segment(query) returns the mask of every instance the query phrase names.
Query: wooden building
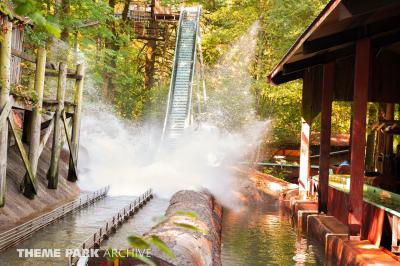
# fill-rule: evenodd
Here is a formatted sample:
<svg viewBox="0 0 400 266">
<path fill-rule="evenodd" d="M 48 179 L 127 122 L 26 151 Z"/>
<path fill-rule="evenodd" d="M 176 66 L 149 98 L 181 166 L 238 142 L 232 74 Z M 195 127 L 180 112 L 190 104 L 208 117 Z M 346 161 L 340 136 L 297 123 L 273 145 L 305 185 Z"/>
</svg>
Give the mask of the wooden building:
<svg viewBox="0 0 400 266">
<path fill-rule="evenodd" d="M 152 39 L 160 41 L 164 41 L 168 32 L 167 23 L 174 23 L 178 22 L 180 14 L 179 11 L 174 9 L 170 6 L 163 6 L 159 0 L 138 0 L 136 1 L 131 1 L 126 15 L 129 20 L 136 35 L 135 38 L 138 39 L 143 39 L 147 40 Z M 124 15 L 122 10 L 116 12 L 116 17 L 123 17 Z"/>
<path fill-rule="evenodd" d="M 370 240 L 377 245 L 382 245 L 393 251 L 398 251 L 398 219 L 400 211 L 399 195 L 378 188 L 365 185 L 365 156 L 375 151 L 366 148 L 367 106 L 369 102 L 380 103 L 384 112 L 380 117 L 380 124 L 391 126 L 400 122 L 394 120 L 393 106 L 400 103 L 400 1 L 390 0 L 367 0 L 363 1 L 351 0 L 331 0 L 295 42 L 269 75 L 269 82 L 277 85 L 297 79 L 303 79 L 302 108 L 301 149 L 299 188 L 300 197 L 305 198 L 311 194 L 313 181 L 310 177 L 310 128 L 314 119 L 321 113 L 321 127 L 318 187 L 318 211 L 334 216 L 348 226 L 351 235 Z M 333 101 L 352 101 L 352 112 L 350 154 L 350 171 L 349 186 L 343 189 L 333 186 L 329 177 L 330 160 L 331 118 Z M 384 153 L 393 152 L 393 143 L 388 130 L 385 134 L 386 148 L 381 147 L 385 145 L 374 145 Z M 375 199 L 366 198 L 371 189 L 380 193 L 387 196 L 386 200 L 379 196 Z M 381 175 L 388 171 L 384 166 L 380 170 Z M 391 185 L 398 186 L 398 182 Z"/>
</svg>

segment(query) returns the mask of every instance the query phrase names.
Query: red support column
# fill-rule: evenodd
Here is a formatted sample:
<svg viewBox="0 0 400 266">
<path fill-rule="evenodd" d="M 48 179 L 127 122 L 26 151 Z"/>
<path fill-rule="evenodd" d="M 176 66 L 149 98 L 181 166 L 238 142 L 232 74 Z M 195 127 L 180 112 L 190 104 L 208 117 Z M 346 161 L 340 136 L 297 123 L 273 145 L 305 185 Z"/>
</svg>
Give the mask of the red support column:
<svg viewBox="0 0 400 266">
<path fill-rule="evenodd" d="M 330 62 L 332 63 L 325 64 L 323 70 L 323 81 L 321 109 L 321 119 L 320 142 L 319 176 L 318 207 L 318 211 L 321 212 L 327 213 L 328 192 L 329 178 L 330 149 L 331 147 L 330 141 L 331 137 L 331 126 L 332 104 L 333 93 L 334 79 L 334 62 Z"/>
<path fill-rule="evenodd" d="M 307 195 L 307 184 L 310 171 L 310 142 L 309 144 L 310 138 L 310 129 L 311 125 L 306 121 L 302 118 L 301 135 L 300 159 L 299 180 L 299 196 L 304 199 Z"/>
<path fill-rule="evenodd" d="M 352 125 L 351 162 L 351 171 L 349 209 L 348 221 L 350 229 L 350 234 L 354 236 L 361 236 L 362 216 L 363 188 L 364 182 L 364 166 L 366 139 L 366 121 L 368 94 L 370 63 L 370 39 L 362 39 L 357 41 L 356 48 L 355 63 L 354 86 L 353 109 L 352 107 L 353 117 Z"/>
</svg>

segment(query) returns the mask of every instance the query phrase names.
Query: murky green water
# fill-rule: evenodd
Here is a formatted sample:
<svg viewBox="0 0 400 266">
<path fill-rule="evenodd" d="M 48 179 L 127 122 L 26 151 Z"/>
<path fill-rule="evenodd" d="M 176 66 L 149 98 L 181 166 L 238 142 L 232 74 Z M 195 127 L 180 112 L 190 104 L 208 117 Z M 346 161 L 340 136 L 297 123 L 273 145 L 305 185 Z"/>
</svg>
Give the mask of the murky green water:
<svg viewBox="0 0 400 266">
<path fill-rule="evenodd" d="M 223 217 L 222 246 L 222 262 L 224 266 L 263 265 L 323 265 L 323 258 L 318 249 L 308 243 L 305 238 L 298 237 L 290 222 L 290 217 L 280 209 L 279 205 L 275 202 L 269 203 L 265 203 L 247 207 L 238 212 L 234 212 L 225 209 Z M 30 239 L 14 248 L 8 250 L 0 255 L 0 266 L 39 265 L 66 265 L 66 257 L 58 258 L 19 258 L 16 248 L 26 248 L 55 249 L 75 248 L 95 231 L 101 224 L 133 199 L 133 197 L 108 197 L 87 208 L 68 216 L 43 230 L 37 233 Z M 103 242 L 102 247 L 124 248 L 128 247 L 127 236 L 134 234 L 141 235 L 157 223 L 155 218 L 163 215 L 170 201 L 155 197 L 134 216 L 120 227 L 116 234 L 112 235 L 109 240 Z"/>
<path fill-rule="evenodd" d="M 239 212 L 235 212 L 227 210 L 224 211 L 223 221 L 222 242 L 222 264 L 228 266 L 238 266 L 249 265 L 254 266 L 277 265 L 281 266 L 290 265 L 323 265 L 323 257 L 320 253 L 319 249 L 307 242 L 305 238 L 297 235 L 291 224 L 290 218 L 284 211 L 280 209 L 279 204 L 274 202 L 255 205 L 244 208 Z"/>
</svg>

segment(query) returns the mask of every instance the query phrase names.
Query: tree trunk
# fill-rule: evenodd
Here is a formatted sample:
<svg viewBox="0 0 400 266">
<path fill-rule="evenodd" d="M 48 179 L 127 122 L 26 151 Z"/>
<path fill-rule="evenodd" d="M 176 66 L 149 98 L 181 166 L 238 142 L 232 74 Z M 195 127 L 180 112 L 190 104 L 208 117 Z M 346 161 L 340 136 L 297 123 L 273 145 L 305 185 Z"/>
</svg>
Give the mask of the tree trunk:
<svg viewBox="0 0 400 266">
<path fill-rule="evenodd" d="M 369 106 L 368 117 L 368 132 L 367 139 L 366 156 L 365 163 L 366 167 L 366 171 L 370 172 L 375 170 L 374 161 L 375 132 L 376 131 L 372 130 L 372 125 L 376 122 L 377 118 L 377 110 L 376 105 L 372 104 Z"/>
<path fill-rule="evenodd" d="M 157 45 L 156 40 L 149 39 L 147 43 L 146 58 L 145 67 L 144 88 L 147 90 L 149 90 L 154 86 L 155 64 L 156 59 L 155 52 Z M 157 33 L 157 31 L 156 33 L 157 23 L 155 19 L 154 6 L 155 8 L 155 0 L 152 0 L 151 5 L 151 19 L 149 24 L 150 36 L 148 37 L 156 37 Z M 151 36 L 151 31 L 152 31 L 154 30 L 153 35 L 155 36 Z"/>
</svg>

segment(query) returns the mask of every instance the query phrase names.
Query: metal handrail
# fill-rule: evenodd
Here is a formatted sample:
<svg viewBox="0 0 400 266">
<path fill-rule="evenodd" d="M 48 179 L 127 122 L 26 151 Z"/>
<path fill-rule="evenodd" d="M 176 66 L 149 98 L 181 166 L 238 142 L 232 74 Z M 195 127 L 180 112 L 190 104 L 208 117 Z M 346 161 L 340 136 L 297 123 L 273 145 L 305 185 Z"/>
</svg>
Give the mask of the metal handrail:
<svg viewBox="0 0 400 266">
<path fill-rule="evenodd" d="M 75 200 L 68 203 L 55 209 L 50 212 L 46 213 L 35 218 L 22 224 L 0 233 L 0 252 L 10 247 L 14 246 L 30 237 L 33 233 L 38 231 L 56 220 L 61 218 L 67 214 L 73 211 L 77 210 L 94 202 L 106 196 L 110 187 L 108 186 L 89 194 L 84 195 Z"/>
<path fill-rule="evenodd" d="M 195 41 L 193 49 L 193 65 L 191 69 L 190 87 L 188 105 L 188 111 L 186 120 L 185 125 L 187 128 L 190 122 L 190 118 L 192 114 L 192 108 L 193 86 L 193 82 L 195 71 L 197 60 L 196 61 L 197 55 L 197 47 L 199 40 L 199 35 L 198 37 L 199 32 L 201 11 L 201 6 L 198 6 L 197 9 L 196 28 L 196 34 Z"/>
<path fill-rule="evenodd" d="M 175 87 L 176 79 L 178 64 L 180 45 L 179 45 L 181 37 L 182 31 L 182 25 L 183 19 L 185 12 L 189 12 L 183 7 L 181 10 L 178 27 L 175 50 L 173 68 L 171 78 L 169 91 L 167 101 L 166 115 L 165 116 L 161 138 L 161 142 L 164 140 L 167 129 L 169 116 L 170 116 L 170 112 L 172 107 L 172 103 Z M 197 7 L 196 29 L 196 36 L 194 42 L 193 58 L 192 63 L 190 79 L 189 98 L 188 100 L 187 113 L 185 121 L 185 127 L 187 127 L 190 119 L 191 114 L 192 102 L 192 94 L 193 80 L 195 65 L 197 49 L 199 28 L 199 22 L 201 11 L 201 6 Z"/>
<path fill-rule="evenodd" d="M 149 189 L 128 205 L 126 206 L 114 215 L 99 228 L 96 231 L 96 232 L 86 239 L 78 248 L 81 251 L 86 249 L 99 248 L 100 243 L 107 239 L 109 234 L 117 229 L 119 225 L 123 223 L 128 217 L 132 215 L 151 198 L 153 197 L 153 193 L 152 189 Z M 72 254 L 68 259 L 68 265 L 73 266 L 71 265 L 76 265 L 80 257 L 76 257 Z"/>
<path fill-rule="evenodd" d="M 184 15 L 185 10 L 182 8 L 180 14 L 178 25 L 178 30 L 176 38 L 175 50 L 173 62 L 174 62 L 173 67 L 171 78 L 170 86 L 168 96 L 167 103 L 166 114 L 164 122 L 163 129 L 161 137 L 161 141 L 163 141 L 165 134 L 168 120 L 169 116 L 169 112 L 171 107 L 171 103 L 173 94 L 174 84 L 176 79 L 177 65 L 178 65 L 177 56 L 179 53 L 179 49 L 178 51 L 179 45 L 179 41 L 181 37 L 181 33 L 182 31 L 181 26 Z"/>
</svg>

